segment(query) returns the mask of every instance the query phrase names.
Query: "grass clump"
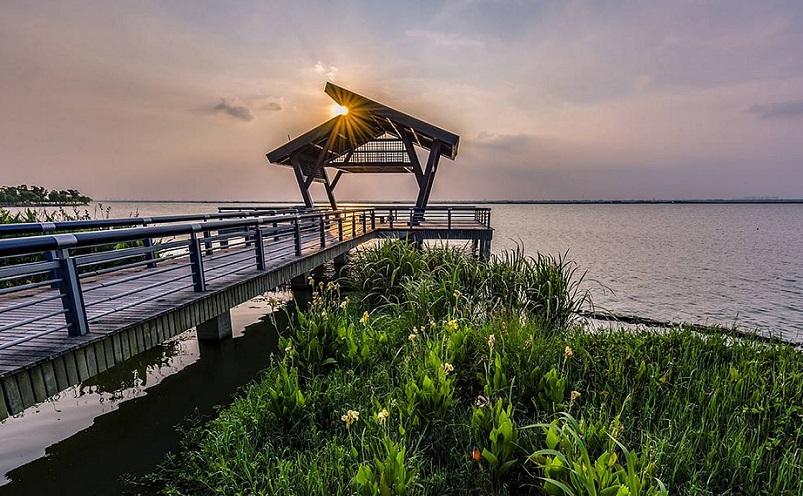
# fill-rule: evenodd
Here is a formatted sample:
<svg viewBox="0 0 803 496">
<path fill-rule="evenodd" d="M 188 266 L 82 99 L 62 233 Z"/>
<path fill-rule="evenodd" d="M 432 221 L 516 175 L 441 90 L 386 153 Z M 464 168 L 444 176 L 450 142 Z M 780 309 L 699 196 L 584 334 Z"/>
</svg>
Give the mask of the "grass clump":
<svg viewBox="0 0 803 496">
<path fill-rule="evenodd" d="M 360 291 L 344 299 L 337 284 L 317 285 L 311 307 L 303 311 L 266 371 L 219 417 L 189 433 L 184 448 L 151 477 L 152 487 L 166 494 L 347 494 L 376 495 L 431 494 L 502 494 L 630 496 L 743 494 L 794 495 L 803 493 L 803 358 L 791 347 L 717 335 L 702 335 L 679 327 L 666 332 L 630 331 L 588 332 L 576 323 L 574 311 L 584 302 L 574 267 L 561 258 L 525 258 L 520 250 L 483 262 L 452 248 L 416 250 L 401 242 L 387 242 L 361 252 L 353 261 L 349 282 Z"/>
</svg>

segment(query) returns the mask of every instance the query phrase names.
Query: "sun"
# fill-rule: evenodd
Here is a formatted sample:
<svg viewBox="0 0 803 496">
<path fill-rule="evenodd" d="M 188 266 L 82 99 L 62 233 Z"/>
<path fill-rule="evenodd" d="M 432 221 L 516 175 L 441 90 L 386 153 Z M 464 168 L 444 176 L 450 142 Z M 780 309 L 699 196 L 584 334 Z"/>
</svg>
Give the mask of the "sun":
<svg viewBox="0 0 803 496">
<path fill-rule="evenodd" d="M 330 108 L 330 116 L 335 117 L 348 114 L 348 108 L 340 105 L 334 102 Z"/>
</svg>

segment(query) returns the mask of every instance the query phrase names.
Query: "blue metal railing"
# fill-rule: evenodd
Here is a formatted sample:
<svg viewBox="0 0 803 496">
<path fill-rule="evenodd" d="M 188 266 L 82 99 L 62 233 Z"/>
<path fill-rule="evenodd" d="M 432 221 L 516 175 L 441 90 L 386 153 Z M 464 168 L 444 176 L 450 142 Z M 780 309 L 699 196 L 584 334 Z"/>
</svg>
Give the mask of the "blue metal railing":
<svg viewBox="0 0 803 496">
<path fill-rule="evenodd" d="M 299 256 L 326 247 L 329 243 L 352 239 L 379 229 L 450 229 L 490 227 L 490 209 L 464 206 L 428 208 L 424 211 L 413 207 L 392 206 L 331 210 L 311 210 L 277 214 L 268 209 L 207 214 L 33 224 L 25 224 L 17 231 L 26 234 L 57 231 L 59 233 L 0 239 L 0 350 L 61 331 L 70 336 L 86 335 L 94 323 L 114 313 L 182 291 L 202 292 L 217 281 L 246 271 L 265 270 L 271 262 Z"/>
</svg>

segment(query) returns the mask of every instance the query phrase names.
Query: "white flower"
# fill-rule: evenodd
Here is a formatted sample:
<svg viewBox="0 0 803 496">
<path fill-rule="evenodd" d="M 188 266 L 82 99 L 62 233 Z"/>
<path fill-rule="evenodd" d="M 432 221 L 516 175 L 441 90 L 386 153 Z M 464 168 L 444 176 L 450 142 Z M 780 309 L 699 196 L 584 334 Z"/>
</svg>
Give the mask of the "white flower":
<svg viewBox="0 0 803 496">
<path fill-rule="evenodd" d="M 495 344 L 495 336 L 496 335 L 492 334 L 488 336 L 488 341 L 487 339 L 489 350 L 492 352 L 494 348 Z"/>
<path fill-rule="evenodd" d="M 365 311 L 362 316 L 360 320 L 360 323 L 364 325 L 365 325 L 368 323 L 370 316 L 369 318 L 369 313 L 366 311 Z"/>
<path fill-rule="evenodd" d="M 573 390 L 570 394 L 570 400 L 572 403 L 574 402 L 581 397 L 581 393 L 579 391 Z"/>
<path fill-rule="evenodd" d="M 455 370 L 451 363 L 445 362 L 441 365 L 443 372 L 444 370 L 445 375 L 448 375 Z"/>
<path fill-rule="evenodd" d="M 413 342 L 417 339 L 418 335 L 414 333 L 412 333 L 408 335 L 408 340 L 411 342 Z"/>
<path fill-rule="evenodd" d="M 564 355 L 566 358 L 570 358 L 574 356 L 573 349 L 569 346 L 567 345 L 564 350 Z"/>
<path fill-rule="evenodd" d="M 355 422 L 359 420 L 359 415 L 360 415 L 359 411 L 352 410 L 348 410 L 345 414 L 341 416 L 341 420 L 345 423 L 347 428 L 349 428 Z"/>
<path fill-rule="evenodd" d="M 389 416 L 389 411 L 385 408 L 384 408 L 379 412 L 377 413 L 376 418 L 378 423 L 382 425 L 384 425 L 386 421 Z"/>
</svg>

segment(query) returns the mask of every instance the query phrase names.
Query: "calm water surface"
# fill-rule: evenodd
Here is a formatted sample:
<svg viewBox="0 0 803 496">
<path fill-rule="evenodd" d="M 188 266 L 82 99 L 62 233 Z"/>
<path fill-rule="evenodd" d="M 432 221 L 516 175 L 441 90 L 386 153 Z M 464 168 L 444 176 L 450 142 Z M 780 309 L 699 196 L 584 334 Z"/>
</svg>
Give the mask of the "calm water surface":
<svg viewBox="0 0 803 496">
<path fill-rule="evenodd" d="M 492 205 L 495 253 L 522 244 L 527 253 L 567 254 L 587 273 L 585 284 L 598 308 L 659 319 L 735 325 L 783 335 L 791 341 L 803 342 L 803 205 Z M 176 427 L 189 415 L 212 416 L 216 405 L 227 403 L 238 388 L 252 380 L 265 366 L 268 354 L 276 348 L 278 330 L 288 326 L 284 312 L 272 312 L 264 300 L 252 300 L 233 310 L 235 338 L 219 344 L 198 343 L 192 331 L 134 358 L 36 408 L 28 409 L 23 415 L 0 423 L 0 494 L 118 494 L 124 487 L 120 475 L 149 473 L 181 439 Z M 214 211 L 218 203 L 138 203 L 108 202 L 112 216 L 145 215 L 150 216 Z"/>
<path fill-rule="evenodd" d="M 143 475 L 154 470 L 168 452 L 178 447 L 182 436 L 177 429 L 188 417 L 210 417 L 218 405 L 228 403 L 239 388 L 253 380 L 266 365 L 269 356 L 277 347 L 279 330 L 288 326 L 287 315 L 283 310 L 273 312 L 263 299 L 248 301 L 232 310 L 233 338 L 220 343 L 197 342 L 194 330 L 187 331 L 172 340 L 126 361 L 70 390 L 62 393 L 54 400 L 25 411 L 22 415 L 0 423 L 0 495 L 32 495 L 47 494 L 72 495 L 117 494 L 129 488 L 120 478 L 126 474 Z"/>
</svg>

